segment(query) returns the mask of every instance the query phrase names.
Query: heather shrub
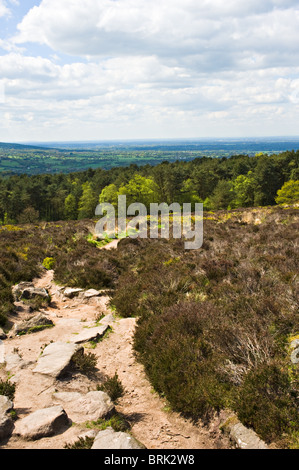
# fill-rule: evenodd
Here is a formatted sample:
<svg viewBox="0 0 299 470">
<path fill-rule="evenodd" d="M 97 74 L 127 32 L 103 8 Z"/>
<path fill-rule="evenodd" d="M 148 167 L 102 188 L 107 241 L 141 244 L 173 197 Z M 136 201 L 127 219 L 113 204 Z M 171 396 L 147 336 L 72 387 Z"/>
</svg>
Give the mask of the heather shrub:
<svg viewBox="0 0 299 470">
<path fill-rule="evenodd" d="M 135 340 L 135 347 L 156 390 L 161 394 L 165 395 L 170 404 L 174 409 L 194 418 L 207 417 L 214 409 L 219 410 L 226 404 L 231 385 L 222 375 L 219 365 L 223 359 L 217 350 L 213 346 L 212 338 L 213 334 L 213 319 L 215 312 L 214 306 L 206 302 L 201 303 L 185 302 L 166 309 L 164 313 L 158 316 L 139 320 Z"/>
<path fill-rule="evenodd" d="M 116 402 L 116 401 L 124 395 L 124 388 L 119 378 L 117 373 L 112 377 L 108 378 L 103 384 L 97 387 L 98 390 L 106 392 L 110 397 L 112 401 Z"/>
<path fill-rule="evenodd" d="M 259 367 L 250 371 L 246 376 L 243 383 L 238 392 L 238 397 L 233 406 L 237 412 L 240 419 L 244 424 L 255 429 L 256 431 L 266 442 L 279 441 L 287 435 L 291 435 L 299 432 L 299 407 L 298 396 L 290 377 L 289 371 L 279 363 L 270 363 Z"/>
<path fill-rule="evenodd" d="M 15 384 L 11 384 L 8 380 L 6 381 L 4 381 L 0 380 L 0 395 L 3 395 L 7 397 L 11 400 L 13 400 L 15 395 Z"/>
<path fill-rule="evenodd" d="M 93 373 L 96 369 L 97 363 L 97 356 L 93 353 L 89 352 L 85 354 L 76 354 L 73 358 L 73 362 L 76 368 L 81 372 L 85 374 Z"/>
</svg>

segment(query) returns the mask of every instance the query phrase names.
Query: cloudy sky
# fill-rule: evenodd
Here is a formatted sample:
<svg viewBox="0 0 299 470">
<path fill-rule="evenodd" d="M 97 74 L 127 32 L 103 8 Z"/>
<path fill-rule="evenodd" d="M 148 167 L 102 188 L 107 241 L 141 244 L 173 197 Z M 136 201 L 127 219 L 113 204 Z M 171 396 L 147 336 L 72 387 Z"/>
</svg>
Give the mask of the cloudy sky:
<svg viewBox="0 0 299 470">
<path fill-rule="evenodd" d="M 299 135 L 299 0 L 35 0 L 0 0 L 0 141 L 37 141 L 227 137 Z"/>
</svg>

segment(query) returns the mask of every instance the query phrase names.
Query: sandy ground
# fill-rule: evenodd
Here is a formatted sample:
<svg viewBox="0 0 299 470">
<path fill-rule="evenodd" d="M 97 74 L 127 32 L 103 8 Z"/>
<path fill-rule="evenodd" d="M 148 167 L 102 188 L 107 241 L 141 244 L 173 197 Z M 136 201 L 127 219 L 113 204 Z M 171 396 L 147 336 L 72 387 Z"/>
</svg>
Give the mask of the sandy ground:
<svg viewBox="0 0 299 470">
<path fill-rule="evenodd" d="M 111 313 L 108 306 L 109 298 L 104 296 L 84 301 L 75 298 L 63 300 L 56 285 L 53 281 L 53 272 L 48 270 L 42 278 L 34 281 L 35 287 L 46 287 L 51 294 L 53 304 L 43 312 L 55 323 L 55 328 L 24 336 L 5 339 L 5 354 L 17 352 L 26 363 L 23 369 L 11 371 L 14 375 L 12 379 L 16 381 L 16 391 L 14 405 L 17 415 L 21 418 L 36 410 L 54 405 L 52 394 L 56 391 L 75 391 L 86 393 L 94 389 L 106 376 L 114 376 L 116 371 L 125 389 L 125 394 L 118 402 L 116 408 L 128 420 L 132 427 L 132 434 L 149 449 L 206 449 L 227 448 L 228 444 L 219 431 L 220 418 L 216 418 L 208 428 L 200 424 L 194 425 L 176 413 L 170 412 L 166 402 L 155 393 L 146 377 L 142 365 L 136 361 L 132 347 L 136 321 L 132 318 L 116 320 L 112 326 L 113 330 L 102 342 L 98 343 L 95 349 L 88 349 L 90 345 L 84 345 L 86 351 L 92 351 L 98 358 L 96 372 L 91 378 L 79 373 L 74 373 L 62 380 L 53 381 L 53 379 L 32 372 L 43 348 L 52 341 L 70 341 L 73 335 L 80 333 L 82 329 L 92 325 L 99 315 Z M 26 442 L 14 435 L 0 446 L 3 449 L 63 449 L 66 443 L 75 442 L 79 435 L 88 430 L 82 425 L 74 424 L 70 427 L 62 430 L 61 434 L 31 442 Z M 3 366 L 0 370 L 0 378 L 7 378 L 7 373 Z M 21 321 L 24 316 L 20 313 L 13 320 Z M 109 244 L 106 249 L 110 249 L 116 247 Z"/>
</svg>

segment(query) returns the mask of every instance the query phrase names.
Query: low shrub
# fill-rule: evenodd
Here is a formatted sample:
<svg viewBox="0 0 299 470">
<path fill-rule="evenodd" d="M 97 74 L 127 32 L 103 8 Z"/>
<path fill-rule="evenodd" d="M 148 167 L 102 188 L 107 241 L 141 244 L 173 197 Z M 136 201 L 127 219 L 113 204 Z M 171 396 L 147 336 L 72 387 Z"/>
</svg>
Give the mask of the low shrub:
<svg viewBox="0 0 299 470">
<path fill-rule="evenodd" d="M 96 370 L 97 362 L 97 356 L 93 353 L 89 352 L 85 354 L 76 354 L 74 358 L 73 357 L 73 362 L 76 368 L 81 372 L 85 374 L 87 374 L 95 371 Z"/>
<path fill-rule="evenodd" d="M 0 380 L 0 395 L 2 395 L 6 396 L 12 401 L 13 401 L 15 394 L 16 387 L 15 384 L 11 384 L 8 380 L 6 381 L 4 381 Z"/>
<path fill-rule="evenodd" d="M 52 270 L 54 268 L 55 264 L 55 259 L 51 257 L 48 257 L 44 259 L 42 264 L 44 268 L 48 270 Z"/>
<path fill-rule="evenodd" d="M 88 437 L 82 438 L 84 437 L 79 437 L 78 441 L 72 444 L 66 444 L 64 447 L 64 449 L 73 450 L 80 450 L 91 449 L 93 445 L 95 439 L 87 436 Z"/>
<path fill-rule="evenodd" d="M 285 437 L 290 437 L 295 433 L 299 434 L 299 403 L 297 392 L 293 387 L 290 377 L 289 371 L 284 367 L 276 363 L 262 365 L 257 369 L 251 371 L 247 374 L 239 391 L 234 406 L 240 420 L 246 425 L 255 429 L 258 434 L 267 442 L 277 441 L 278 442 Z"/>
<path fill-rule="evenodd" d="M 118 399 L 124 395 L 124 388 L 119 378 L 117 373 L 112 377 L 107 379 L 103 384 L 98 386 L 97 388 L 98 390 L 106 392 L 110 397 L 112 401 L 116 402 Z"/>
</svg>

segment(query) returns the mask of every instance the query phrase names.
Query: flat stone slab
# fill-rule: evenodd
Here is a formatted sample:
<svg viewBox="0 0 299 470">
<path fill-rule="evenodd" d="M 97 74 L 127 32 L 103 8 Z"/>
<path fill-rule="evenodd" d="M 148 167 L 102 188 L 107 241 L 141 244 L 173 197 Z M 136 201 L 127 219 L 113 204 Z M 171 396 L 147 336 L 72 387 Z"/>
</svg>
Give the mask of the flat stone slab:
<svg viewBox="0 0 299 470">
<path fill-rule="evenodd" d="M 14 432 L 14 434 L 28 440 L 36 440 L 45 437 L 49 437 L 54 435 L 66 426 L 71 425 L 67 415 L 61 406 L 55 406 L 53 407 L 47 408 L 39 410 L 16 422 Z"/>
<path fill-rule="evenodd" d="M 95 450 L 102 449 L 106 450 L 115 449 L 113 450 L 119 449 L 123 450 L 128 449 L 144 449 L 144 447 L 136 441 L 133 437 L 126 433 L 122 432 L 116 432 L 110 427 L 105 430 L 98 433 L 93 444 L 92 449 L 97 449 Z"/>
<path fill-rule="evenodd" d="M 83 295 L 83 297 L 87 299 L 90 298 L 95 297 L 99 297 L 101 294 L 101 292 L 97 290 L 93 289 L 88 289 L 90 290 L 85 291 Z"/>
<path fill-rule="evenodd" d="M 111 313 L 102 318 L 103 319 L 99 322 L 102 324 L 112 325 L 116 320 L 113 314 Z"/>
<path fill-rule="evenodd" d="M 73 422 L 78 423 L 83 423 L 87 421 L 96 421 L 109 416 L 114 412 L 115 408 L 114 404 L 106 392 L 99 391 L 95 391 L 84 394 L 86 395 L 76 392 L 59 392 L 53 394 L 53 401 L 61 404 Z"/>
<path fill-rule="evenodd" d="M 14 370 L 23 368 L 25 365 L 25 361 L 16 353 L 9 353 L 11 354 L 6 354 L 4 359 L 5 363 L 5 367 L 6 371 L 12 371 Z"/>
<path fill-rule="evenodd" d="M 109 325 L 102 325 L 98 327 L 88 328 L 84 328 L 82 332 L 77 335 L 76 335 L 71 339 L 72 343 L 78 344 L 85 343 L 86 343 L 90 341 L 96 341 L 103 337 L 106 332 L 109 328 Z"/>
<path fill-rule="evenodd" d="M 83 354 L 84 350 L 83 348 L 74 343 L 55 342 L 48 345 L 44 350 L 38 361 L 37 365 L 33 371 L 34 373 L 38 373 L 50 376 L 54 378 L 57 378 L 65 372 L 70 365 L 71 361 L 76 354 Z"/>
<path fill-rule="evenodd" d="M 83 292 L 83 289 L 79 288 L 65 288 L 63 292 L 63 295 L 66 297 L 71 299 L 78 295 L 82 292 Z"/>
</svg>

